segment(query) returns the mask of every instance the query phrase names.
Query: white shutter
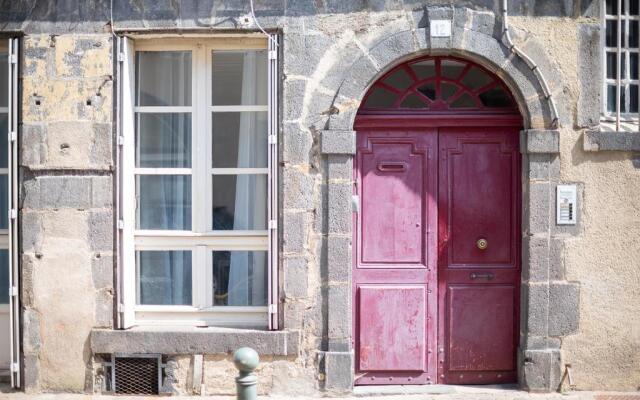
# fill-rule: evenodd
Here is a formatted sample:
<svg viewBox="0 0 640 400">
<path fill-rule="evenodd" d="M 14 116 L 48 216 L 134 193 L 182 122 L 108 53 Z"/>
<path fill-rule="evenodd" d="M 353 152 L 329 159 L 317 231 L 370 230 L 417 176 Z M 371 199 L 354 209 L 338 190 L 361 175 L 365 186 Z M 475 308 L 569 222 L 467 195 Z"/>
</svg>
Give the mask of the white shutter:
<svg viewBox="0 0 640 400">
<path fill-rule="evenodd" d="M 278 248 L 278 139 L 278 34 L 272 34 L 269 41 L 268 54 L 268 125 L 269 148 L 268 157 L 269 180 L 268 202 L 269 234 L 268 274 L 269 284 L 268 298 L 269 302 L 269 329 L 277 330 L 279 326 L 279 307 Z"/>
<path fill-rule="evenodd" d="M 119 152 L 118 163 L 118 213 L 119 217 L 118 226 L 119 243 L 118 266 L 119 288 L 118 305 L 119 327 L 127 329 L 135 324 L 136 282 L 134 236 L 136 206 L 135 202 L 134 153 L 134 126 L 134 107 L 135 65 L 133 41 L 125 37 L 120 37 L 118 43 L 118 83 L 119 109 L 118 118 L 118 148 Z"/>
<path fill-rule="evenodd" d="M 8 113 L 9 117 L 8 158 L 9 166 L 8 183 L 8 201 L 10 217 L 9 232 L 9 266 L 10 310 L 9 315 L 10 321 L 11 383 L 12 387 L 17 388 L 21 387 L 20 362 L 20 328 L 19 279 L 18 228 L 18 179 L 17 175 L 18 167 L 18 148 L 17 144 L 18 120 L 18 64 L 19 44 L 18 39 L 9 39 L 9 54 L 8 61 L 9 79 L 8 86 L 9 90 Z"/>
</svg>

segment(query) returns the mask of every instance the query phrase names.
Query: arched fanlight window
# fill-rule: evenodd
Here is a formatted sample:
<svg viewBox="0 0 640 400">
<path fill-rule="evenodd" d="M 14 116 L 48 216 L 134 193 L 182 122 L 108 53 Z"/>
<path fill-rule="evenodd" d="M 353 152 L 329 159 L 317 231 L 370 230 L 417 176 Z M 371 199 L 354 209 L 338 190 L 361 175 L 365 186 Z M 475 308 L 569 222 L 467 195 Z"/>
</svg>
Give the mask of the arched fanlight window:
<svg viewBox="0 0 640 400">
<path fill-rule="evenodd" d="M 516 111 L 516 104 L 509 91 L 498 77 L 484 68 L 469 61 L 452 57 L 431 56 L 409 61 L 394 68 L 379 79 L 370 89 L 365 96 L 360 111 L 364 113 L 380 111 L 430 112 L 507 111 Z"/>
</svg>

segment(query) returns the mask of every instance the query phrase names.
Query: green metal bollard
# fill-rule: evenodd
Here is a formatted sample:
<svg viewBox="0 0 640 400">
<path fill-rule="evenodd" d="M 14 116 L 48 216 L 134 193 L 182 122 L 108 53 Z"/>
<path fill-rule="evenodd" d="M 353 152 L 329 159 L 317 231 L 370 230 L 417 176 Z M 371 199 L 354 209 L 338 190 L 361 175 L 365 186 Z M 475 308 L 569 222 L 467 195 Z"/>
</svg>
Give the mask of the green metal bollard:
<svg viewBox="0 0 640 400">
<path fill-rule="evenodd" d="M 236 367 L 239 371 L 239 375 L 236 379 L 237 393 L 237 400 L 257 400 L 257 385 L 258 379 L 253 373 L 259 363 L 259 354 L 253 349 L 248 347 L 244 347 L 239 349 L 234 353 L 233 360 Z"/>
</svg>

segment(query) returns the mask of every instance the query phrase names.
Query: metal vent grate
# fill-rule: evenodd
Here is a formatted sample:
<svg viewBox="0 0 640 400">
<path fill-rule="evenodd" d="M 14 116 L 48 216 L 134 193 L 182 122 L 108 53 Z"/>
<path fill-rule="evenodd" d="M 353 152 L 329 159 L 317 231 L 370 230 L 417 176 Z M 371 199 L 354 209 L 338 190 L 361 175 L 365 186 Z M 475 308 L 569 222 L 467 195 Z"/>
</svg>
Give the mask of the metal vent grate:
<svg viewBox="0 0 640 400">
<path fill-rule="evenodd" d="M 157 356 L 126 356 L 122 357 L 116 356 L 114 362 L 114 372 L 115 394 L 122 394 L 149 395 L 155 395 L 159 393 L 160 372 L 160 358 Z"/>
</svg>

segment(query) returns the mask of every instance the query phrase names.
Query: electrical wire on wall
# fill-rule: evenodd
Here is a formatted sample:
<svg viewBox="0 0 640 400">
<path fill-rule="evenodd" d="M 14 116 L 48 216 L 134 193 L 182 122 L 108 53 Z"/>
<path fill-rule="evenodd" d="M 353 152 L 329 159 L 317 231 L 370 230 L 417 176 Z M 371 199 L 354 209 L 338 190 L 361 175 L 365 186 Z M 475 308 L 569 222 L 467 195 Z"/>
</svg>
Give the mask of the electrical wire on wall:
<svg viewBox="0 0 640 400">
<path fill-rule="evenodd" d="M 254 11 L 254 7 L 253 0 L 249 0 L 250 5 L 250 9 L 251 15 L 256 25 L 261 32 L 265 35 L 266 35 L 269 40 L 273 43 L 276 48 L 278 47 L 278 43 L 277 42 L 272 36 L 272 35 L 265 31 L 257 19 Z"/>
</svg>

